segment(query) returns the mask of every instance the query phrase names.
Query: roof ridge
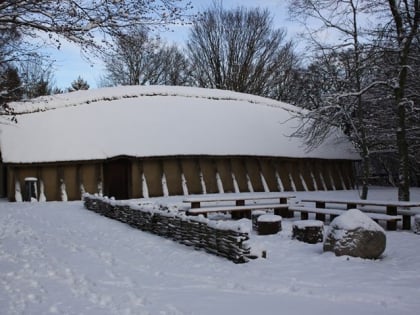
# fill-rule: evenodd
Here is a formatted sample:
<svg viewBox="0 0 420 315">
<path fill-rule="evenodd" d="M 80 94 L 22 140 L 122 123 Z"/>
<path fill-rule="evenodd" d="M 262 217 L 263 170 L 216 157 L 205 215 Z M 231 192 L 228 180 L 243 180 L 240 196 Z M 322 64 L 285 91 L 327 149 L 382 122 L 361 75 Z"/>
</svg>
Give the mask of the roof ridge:
<svg viewBox="0 0 420 315">
<path fill-rule="evenodd" d="M 258 104 L 281 109 L 298 114 L 303 110 L 291 104 L 284 103 L 280 101 L 260 96 L 227 90 L 209 89 L 193 87 L 165 86 L 127 86 L 125 90 L 124 87 L 111 87 L 65 93 L 39 97 L 34 99 L 10 103 L 9 106 L 13 115 L 20 115 L 47 111 L 56 109 L 82 105 L 103 101 L 112 101 L 127 98 L 136 98 L 152 96 L 185 97 L 188 98 L 197 98 L 217 100 L 245 101 L 254 104 Z M 110 91 L 118 91 L 120 89 L 120 93 L 109 94 L 97 97 L 93 92 Z M 76 95 L 72 93 L 85 94 L 81 98 L 76 96 L 74 101 L 70 95 Z M 130 91 L 133 87 L 138 87 L 140 91 Z M 151 88 L 151 91 L 141 91 L 146 88 Z M 203 94 L 197 93 L 197 89 L 202 90 Z M 159 90 L 163 88 L 167 88 L 172 91 Z M 190 88 L 191 93 L 184 92 Z M 131 88 L 128 91 L 124 92 L 127 88 Z M 216 95 L 221 92 L 226 94 Z"/>
</svg>

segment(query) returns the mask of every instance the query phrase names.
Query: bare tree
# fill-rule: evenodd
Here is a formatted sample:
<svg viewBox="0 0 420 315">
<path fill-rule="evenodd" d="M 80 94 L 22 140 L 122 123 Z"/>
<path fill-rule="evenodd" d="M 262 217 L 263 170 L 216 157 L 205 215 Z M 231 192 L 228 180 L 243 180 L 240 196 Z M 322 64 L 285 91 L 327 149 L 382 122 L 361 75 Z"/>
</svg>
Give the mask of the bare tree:
<svg viewBox="0 0 420 315">
<path fill-rule="evenodd" d="M 137 85 L 144 84 L 147 79 L 145 79 L 146 68 L 148 67 L 156 45 L 154 40 L 150 39 L 147 30 L 142 27 L 140 28 L 131 28 L 127 33 L 119 34 L 114 36 L 114 43 L 109 50 L 105 53 L 103 58 L 106 69 L 106 76 L 104 80 L 110 83 L 106 85 Z"/>
<path fill-rule="evenodd" d="M 201 18 L 194 23 L 188 40 L 187 47 L 192 69 L 192 76 L 198 86 L 205 87 L 218 88 L 260 95 L 269 95 L 273 82 L 278 85 L 280 80 L 278 76 L 288 71 L 283 69 L 289 69 L 290 62 L 285 62 L 286 59 L 295 57 L 292 53 L 292 45 L 285 40 L 285 31 L 273 28 L 272 19 L 268 10 L 238 8 L 230 10 L 226 10 L 220 5 L 213 2 L 213 6 L 204 12 Z"/>
<path fill-rule="evenodd" d="M 54 62 L 46 56 L 37 53 L 33 53 L 23 58 L 16 62 L 21 80 L 22 85 L 21 88 L 23 92 L 23 98 L 28 98 L 26 99 L 34 98 L 39 96 L 51 94 L 53 87 L 54 82 L 53 71 Z"/>
<path fill-rule="evenodd" d="M 189 85 L 191 80 L 190 75 L 190 66 L 185 55 L 175 44 L 169 45 L 163 44 L 161 43 L 153 56 L 153 60 L 150 64 L 148 76 L 150 84 L 165 85 Z"/>
<path fill-rule="evenodd" d="M 182 22 L 186 10 L 191 8 L 191 3 L 183 0 L 159 0 L 155 1 L 143 0 L 121 0 L 99 1 L 69 0 L 64 1 L 46 0 L 41 1 L 35 0 L 2 0 L 0 4 L 0 32 L 12 29 L 23 36 L 39 38 L 40 34 L 44 33 L 60 47 L 61 38 L 80 45 L 84 49 L 101 47 L 108 38 L 100 35 L 115 34 L 124 29 L 138 25 L 144 26 L 163 25 L 169 23 Z"/>
<path fill-rule="evenodd" d="M 398 107 L 395 103 L 394 86 L 399 73 L 399 68 L 398 59 L 400 58 L 398 50 L 391 41 L 388 43 L 382 42 L 379 48 L 380 54 L 376 60 L 376 64 L 372 64 L 371 68 L 378 80 L 389 81 L 389 86 L 379 86 L 372 89 L 366 96 L 367 107 L 370 113 L 369 118 L 369 129 L 374 130 L 377 145 L 375 146 L 375 150 L 371 150 L 372 156 L 372 162 L 376 168 L 377 172 L 387 176 L 393 185 L 398 186 L 400 177 L 399 156 L 399 152 L 397 144 L 398 121 Z M 408 164 L 410 177 L 409 180 L 411 186 L 419 183 L 420 165 L 418 152 L 420 140 L 420 130 L 418 127 L 420 123 L 420 79 L 418 75 L 420 63 L 418 43 L 412 49 L 411 56 L 409 59 L 409 70 L 407 76 L 407 82 L 405 90 L 406 99 L 410 101 L 405 107 L 405 121 L 406 139 L 408 147 Z M 390 41 L 386 37 L 383 41 Z"/>
<path fill-rule="evenodd" d="M 189 0 L 112 0 L 91 1 L 81 0 L 65 0 L 61 1 L 51 0 L 1 0 L 0 5 L 0 69 L 4 70 L 18 62 L 25 60 L 35 52 L 43 44 L 55 45 L 59 50 L 63 40 L 79 45 L 83 53 L 90 53 L 104 50 L 110 43 L 112 36 L 123 33 L 127 28 L 138 26 L 149 28 L 164 26 L 170 23 L 183 23 L 188 16 L 184 13 L 193 6 Z M 45 79 L 39 87 L 40 92 L 47 87 Z"/>
<path fill-rule="evenodd" d="M 420 19 L 420 2 L 417 0 L 401 0 L 403 1 L 387 0 L 392 18 L 392 27 L 395 31 L 390 33 L 395 35 L 391 37 L 397 53 L 397 71 L 393 79 L 393 85 L 394 103 L 397 109 L 397 127 L 396 134 L 400 168 L 399 173 L 399 192 L 398 194 L 399 200 L 410 200 L 410 179 L 409 156 L 409 145 L 407 139 L 407 108 L 413 105 L 413 100 L 408 93 L 408 80 L 410 73 L 410 58 L 414 57 L 413 52 L 414 41 L 418 39 L 418 35 Z"/>
<path fill-rule="evenodd" d="M 336 124 L 338 119 L 344 116 L 348 123 L 353 129 L 351 133 L 361 153 L 364 165 L 364 187 L 366 186 L 369 172 L 369 157 L 372 147 L 369 141 L 368 126 L 372 127 L 369 106 L 377 104 L 376 96 L 382 99 L 381 107 L 373 107 L 384 111 L 383 106 L 395 119 L 395 124 L 388 124 L 387 134 L 394 129 L 395 135 L 395 140 L 400 168 L 398 180 L 399 191 L 398 196 L 400 200 L 409 200 L 410 174 L 409 154 L 410 150 L 407 135 L 407 127 L 409 122 L 408 109 L 416 107 L 414 94 L 408 94 L 410 74 L 412 70 L 413 60 L 416 56 L 414 52 L 414 42 L 418 41 L 418 31 L 420 16 L 419 0 L 388 1 L 344 0 L 340 1 L 324 0 L 314 1 L 310 0 L 292 1 L 289 8 L 297 16 L 315 19 L 322 27 L 307 32 L 313 43 L 323 51 L 330 49 L 342 51 L 346 48 L 351 47 L 353 69 L 350 70 L 353 84 L 338 94 L 330 93 L 322 99 L 324 103 L 320 108 L 309 114 L 318 123 L 311 123 L 301 128 L 301 135 L 306 135 L 310 141 L 326 135 L 320 131 L 327 129 L 323 125 Z M 329 44 L 317 37 L 320 30 L 325 38 L 325 32 L 330 32 L 329 36 L 335 39 Z M 386 69 L 386 71 L 377 71 L 372 67 L 375 65 Z M 374 60 L 380 55 L 380 65 Z M 373 56 L 365 59 L 367 46 L 368 55 Z M 367 186 L 363 191 L 362 198 L 367 191 Z M 381 126 L 378 120 L 374 126 Z M 389 95 L 392 90 L 392 103 Z M 389 104 L 394 108 L 389 111 Z M 368 25 L 369 17 L 373 18 Z M 360 21 L 364 21 L 364 25 L 360 25 Z M 388 56 L 386 64 L 384 57 Z M 388 144 L 388 148 L 393 148 Z"/>
<path fill-rule="evenodd" d="M 188 63 L 183 53 L 175 45 L 169 46 L 162 43 L 159 39 L 150 37 L 146 29 L 143 28 L 139 29 L 131 29 L 125 34 L 120 34 L 115 37 L 115 44 L 103 56 L 106 71 L 105 75 L 102 79 L 102 85 L 108 86 L 117 85 L 143 85 L 147 84 L 164 85 L 185 85 L 188 81 Z"/>
<path fill-rule="evenodd" d="M 368 192 L 368 181 L 370 173 L 370 161 L 369 157 L 370 151 L 366 126 L 366 113 L 364 99 L 364 94 L 372 87 L 379 83 L 373 81 L 371 77 L 365 75 L 369 68 L 369 64 L 372 57 L 370 52 L 363 43 L 370 35 L 361 23 L 373 11 L 369 1 L 347 0 L 316 0 L 299 0 L 290 2 L 290 11 L 292 15 L 302 20 L 307 29 L 307 35 L 318 53 L 315 58 L 322 58 L 326 65 L 328 81 L 332 83 L 319 98 L 317 107 L 306 114 L 305 122 L 295 135 L 307 138 L 307 144 L 313 147 L 318 145 L 328 135 L 330 126 L 338 125 L 344 129 L 358 148 L 362 158 L 363 173 L 361 198 L 366 200 Z M 329 31 L 334 40 L 326 43 L 325 33 Z M 308 21 L 319 23 L 318 27 L 309 29 Z"/>
</svg>

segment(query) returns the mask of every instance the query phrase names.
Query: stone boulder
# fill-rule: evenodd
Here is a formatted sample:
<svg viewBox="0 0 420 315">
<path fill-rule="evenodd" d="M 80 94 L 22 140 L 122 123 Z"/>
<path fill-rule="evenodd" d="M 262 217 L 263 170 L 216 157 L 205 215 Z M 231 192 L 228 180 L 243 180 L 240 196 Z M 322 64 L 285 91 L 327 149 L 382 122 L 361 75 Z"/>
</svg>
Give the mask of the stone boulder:
<svg viewBox="0 0 420 315">
<path fill-rule="evenodd" d="M 324 251 L 332 251 L 338 256 L 345 255 L 369 259 L 376 259 L 380 257 L 386 248 L 386 235 L 384 229 L 360 210 L 356 209 L 352 209 L 345 212 L 341 215 L 337 217 L 331 222 L 324 241 L 323 248 Z"/>
</svg>

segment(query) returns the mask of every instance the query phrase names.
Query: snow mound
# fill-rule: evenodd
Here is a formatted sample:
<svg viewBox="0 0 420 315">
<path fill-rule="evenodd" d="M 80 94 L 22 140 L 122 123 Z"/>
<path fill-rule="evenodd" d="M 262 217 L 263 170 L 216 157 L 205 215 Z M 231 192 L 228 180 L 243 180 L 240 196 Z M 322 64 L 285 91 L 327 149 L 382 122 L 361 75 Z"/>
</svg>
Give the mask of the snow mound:
<svg viewBox="0 0 420 315">
<path fill-rule="evenodd" d="M 280 222 L 282 221 L 282 217 L 277 215 L 269 214 L 265 214 L 258 216 L 257 221 L 258 222 L 269 222 L 273 223 Z"/>
<path fill-rule="evenodd" d="M 324 226 L 324 222 L 319 220 L 297 220 L 299 221 L 294 221 L 293 224 L 296 228 L 301 229 L 305 229 L 308 227 L 318 227 L 322 228 Z"/>
<path fill-rule="evenodd" d="M 210 228 L 211 227 L 221 230 L 226 230 L 235 231 L 243 233 L 251 233 L 252 229 L 251 223 L 249 219 L 244 218 L 236 221 L 214 221 L 206 219 L 205 223 L 206 222 Z M 191 220 L 195 220 L 194 218 Z"/>
<path fill-rule="evenodd" d="M 330 225 L 330 228 L 335 228 L 339 230 L 354 230 L 360 228 L 370 231 L 377 231 L 384 232 L 383 228 L 364 213 L 357 209 L 350 209 L 344 213 L 333 220 Z"/>
</svg>

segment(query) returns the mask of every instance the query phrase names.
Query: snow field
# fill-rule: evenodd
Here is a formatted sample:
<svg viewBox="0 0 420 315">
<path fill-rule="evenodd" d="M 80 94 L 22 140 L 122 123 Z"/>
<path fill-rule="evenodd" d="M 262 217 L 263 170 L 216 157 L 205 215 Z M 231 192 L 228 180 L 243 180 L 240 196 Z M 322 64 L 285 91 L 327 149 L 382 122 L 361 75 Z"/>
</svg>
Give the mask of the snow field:
<svg viewBox="0 0 420 315">
<path fill-rule="evenodd" d="M 322 244 L 310 245 L 291 239 L 292 219 L 283 219 L 281 233 L 264 237 L 251 233 L 251 246 L 254 252 L 267 251 L 267 260 L 262 258 L 238 265 L 226 260 L 132 228 L 124 224 L 105 218 L 83 208 L 82 202 L 14 203 L 0 202 L 0 314 L 254 314 L 344 314 L 416 314 L 420 308 L 420 267 L 419 236 L 409 231 L 387 232 L 387 248 L 381 260 L 373 261 L 347 257 L 336 257 L 331 253 L 322 253 Z M 337 192 L 333 193 L 348 198 L 354 191 Z M 379 192 L 382 197 L 391 195 L 384 190 Z"/>
</svg>

